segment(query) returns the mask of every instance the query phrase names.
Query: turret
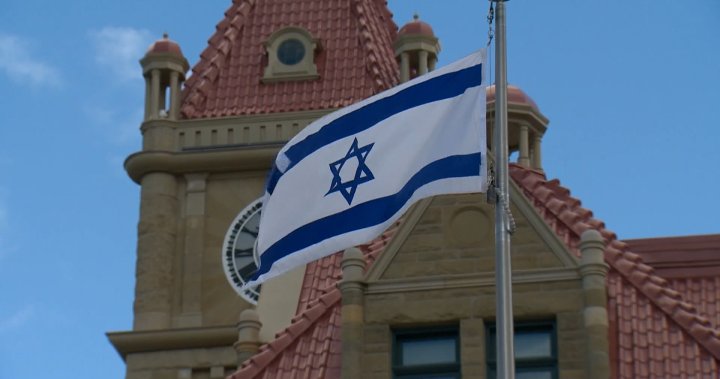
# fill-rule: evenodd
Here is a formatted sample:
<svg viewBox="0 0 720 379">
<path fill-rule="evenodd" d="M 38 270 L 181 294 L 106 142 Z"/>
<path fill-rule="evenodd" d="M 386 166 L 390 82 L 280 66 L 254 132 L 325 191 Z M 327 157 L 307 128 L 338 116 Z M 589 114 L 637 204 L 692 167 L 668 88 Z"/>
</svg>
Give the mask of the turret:
<svg viewBox="0 0 720 379">
<path fill-rule="evenodd" d="M 146 84 L 145 107 L 145 121 L 161 118 L 168 118 L 175 121 L 179 117 L 181 83 L 185 81 L 185 73 L 189 70 L 189 65 L 180 48 L 176 42 L 169 39 L 167 34 L 164 34 L 162 39 L 155 41 L 149 48 L 144 57 L 140 60 Z"/>
<path fill-rule="evenodd" d="M 533 99 L 515 85 L 507 85 L 508 132 L 508 150 L 511 154 L 517 152 L 517 163 L 523 166 L 541 170 L 542 166 L 541 143 L 549 121 L 540 111 Z M 494 124 L 495 104 L 495 86 L 491 85 L 486 89 L 487 112 L 487 141 L 493 141 L 492 132 Z"/>
<path fill-rule="evenodd" d="M 418 15 L 416 14 L 411 22 L 407 23 L 399 30 L 397 38 L 394 44 L 395 56 L 400 66 L 400 74 L 401 82 L 405 82 L 415 77 L 434 70 L 440 50 L 439 40 L 434 34 L 432 27 L 428 24 L 420 20 Z"/>
</svg>

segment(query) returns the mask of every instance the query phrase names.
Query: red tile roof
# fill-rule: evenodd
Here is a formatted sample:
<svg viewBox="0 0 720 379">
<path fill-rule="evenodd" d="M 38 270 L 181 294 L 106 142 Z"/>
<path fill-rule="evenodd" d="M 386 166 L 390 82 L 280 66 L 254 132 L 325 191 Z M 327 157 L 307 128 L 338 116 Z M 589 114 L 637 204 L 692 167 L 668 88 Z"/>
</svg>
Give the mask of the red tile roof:
<svg viewBox="0 0 720 379">
<path fill-rule="evenodd" d="M 570 192 L 556 180 L 547 180 L 542 172 L 512 164 L 510 172 L 511 176 L 547 223 L 552 227 L 570 249 L 579 255 L 579 236 L 587 229 L 596 229 L 603 235 L 606 244 L 605 260 L 610 267 L 608 278 L 608 310 L 611 328 L 611 358 L 615 377 L 625 378 L 696 377 L 717 377 L 720 372 L 717 365 L 720 358 L 720 332 L 665 279 L 656 274 L 654 269 L 643 262 L 641 256 L 630 251 L 627 243 L 619 241 L 614 233 L 608 230 L 602 222 L 594 218 L 591 211 L 581 207 L 580 201 L 570 196 Z"/>
<path fill-rule="evenodd" d="M 420 20 L 418 15 L 415 15 L 413 20 L 403 25 L 398 33 L 400 35 L 421 35 L 433 37 L 435 36 L 434 32 L 432 28 L 429 24 L 425 22 Z"/>
<path fill-rule="evenodd" d="M 335 288 L 342 275 L 341 267 L 342 253 L 337 253 L 316 261 L 311 262 L 307 265 L 299 299 L 297 314 L 300 314 L 303 310 L 307 308 L 308 303 L 317 298 L 320 294 L 329 289 Z M 379 254 L 384 250 L 384 246 L 391 240 L 401 222 L 399 221 L 369 244 L 359 247 L 364 254 L 366 263 L 366 267 L 370 267 L 374 262 Z"/>
<path fill-rule="evenodd" d="M 290 326 L 277 334 L 276 339 L 261 347 L 260 352 L 247 361 L 243 365 L 230 379 L 339 379 L 341 364 L 341 320 L 340 316 L 341 306 L 341 294 L 337 286 L 342 275 L 341 265 L 342 253 L 337 253 L 308 264 L 301 291 L 297 315 L 292 321 Z M 401 221 L 398 221 L 385 232 L 370 243 L 359 247 L 363 253 L 368 267 L 370 267 L 397 231 Z"/>
<path fill-rule="evenodd" d="M 164 33 L 162 38 L 156 41 L 150 45 L 146 53 L 146 54 L 161 53 L 159 54 L 168 53 L 173 54 L 182 57 L 183 55 L 181 49 L 179 45 L 176 41 L 170 40 L 168 34 Z"/>
<path fill-rule="evenodd" d="M 720 325 L 720 234 L 709 235 L 655 238 L 626 240 L 631 250 L 641 256 L 644 262 L 652 266 L 660 276 L 668 280 L 672 288 L 683 294 L 683 297 L 696 306 L 701 314 L 711 320 L 714 325 Z"/>
<path fill-rule="evenodd" d="M 717 327 L 720 323 L 720 276 L 713 277 L 687 278 L 678 278 L 668 279 L 672 288 L 683 294 L 683 298 L 697 307 L 699 312 L 702 316 L 707 318 Z"/>
<path fill-rule="evenodd" d="M 644 261 L 656 269 L 656 272 L 666 279 L 681 279 L 720 276 L 720 234 L 704 235 L 639 239 L 625 240 L 632 251 L 640 255 Z"/>
<path fill-rule="evenodd" d="M 341 295 L 339 289 L 333 288 L 310 304 L 306 310 L 294 318 L 290 326 L 276 335 L 276 339 L 260 348 L 260 352 L 244 363 L 241 369 L 232 375 L 230 379 L 268 379 L 291 378 L 295 379 L 340 378 L 341 359 L 340 308 Z"/>
<path fill-rule="evenodd" d="M 392 45 L 398 31 L 384 0 L 351 0 L 339 2 L 334 0 L 234 0 L 202 54 L 184 88 L 181 112 L 184 118 L 203 118 L 337 108 L 349 105 L 398 84 L 398 69 Z M 261 78 L 267 62 L 265 43 L 271 34 L 280 29 L 289 26 L 305 28 L 318 40 L 321 46 L 316 53 L 315 60 L 320 78 L 313 80 L 262 83 Z"/>
<path fill-rule="evenodd" d="M 718 357 L 703 344 L 704 334 L 710 335 L 713 331 L 708 331 L 704 321 L 695 321 L 697 314 L 687 303 L 675 299 L 672 314 L 657 306 L 657 301 L 643 294 L 628 280 L 617 271 L 610 271 L 608 278 L 608 310 L 611 329 L 611 362 L 616 378 L 718 378 Z M 690 323 L 690 332 L 685 328 Z M 671 291 L 667 285 L 663 288 Z M 663 302 L 674 302 L 667 299 Z"/>
<path fill-rule="evenodd" d="M 606 241 L 605 259 L 610 267 L 608 275 L 608 310 L 610 322 L 611 362 L 615 378 L 672 378 L 717 377 L 720 372 L 718 365 L 720 358 L 720 333 L 688 300 L 706 300 L 706 296 L 686 297 L 671 287 L 671 283 L 657 275 L 653 268 L 642 262 L 641 256 L 630 251 L 627 243 L 621 241 L 586 209 L 556 180 L 547 180 L 542 172 L 511 164 L 510 171 L 511 177 L 544 220 L 578 257 L 580 236 L 587 229 L 597 229 Z M 298 313 L 290 327 L 278 334 L 276 339 L 263 347 L 261 352 L 245 363 L 231 379 L 272 378 L 321 378 L 334 379 L 340 377 L 340 293 L 336 286 L 340 276 L 340 256 L 336 254 L 309 265 L 303 285 Z M 363 249 L 369 263 L 374 261 L 397 231 L 398 224 Z"/>
<path fill-rule="evenodd" d="M 540 112 L 539 108 L 533 99 L 520 88 L 511 84 L 507 84 L 507 102 L 510 104 L 515 104 L 519 105 L 528 106 L 539 113 Z M 496 89 L 494 83 L 486 88 L 486 103 L 494 103 L 495 101 Z"/>
</svg>

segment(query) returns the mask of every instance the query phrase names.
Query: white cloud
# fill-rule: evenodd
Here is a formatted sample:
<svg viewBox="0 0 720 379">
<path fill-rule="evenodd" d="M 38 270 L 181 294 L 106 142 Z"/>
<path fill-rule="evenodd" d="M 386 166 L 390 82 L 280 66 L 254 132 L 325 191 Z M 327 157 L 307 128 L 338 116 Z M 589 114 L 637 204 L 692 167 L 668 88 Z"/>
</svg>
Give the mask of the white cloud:
<svg viewBox="0 0 720 379">
<path fill-rule="evenodd" d="M 3 316 L 0 320 L 0 333 L 10 332 L 18 329 L 22 327 L 28 323 L 35 316 L 36 312 L 34 305 L 26 305 L 7 316 Z"/>
<path fill-rule="evenodd" d="M 102 29 L 90 32 L 90 36 L 93 41 L 95 49 L 95 58 L 96 62 L 110 68 L 117 77 L 123 81 L 127 81 L 142 78 L 140 67 L 138 62 L 143 56 L 146 50 L 153 40 L 151 33 L 143 29 L 136 29 L 128 27 L 104 27 Z"/>
<path fill-rule="evenodd" d="M 60 85 L 60 80 L 59 73 L 56 68 L 31 56 L 29 42 L 16 36 L 0 33 L 0 70 L 13 80 L 19 82 L 28 82 L 34 85 Z"/>
</svg>

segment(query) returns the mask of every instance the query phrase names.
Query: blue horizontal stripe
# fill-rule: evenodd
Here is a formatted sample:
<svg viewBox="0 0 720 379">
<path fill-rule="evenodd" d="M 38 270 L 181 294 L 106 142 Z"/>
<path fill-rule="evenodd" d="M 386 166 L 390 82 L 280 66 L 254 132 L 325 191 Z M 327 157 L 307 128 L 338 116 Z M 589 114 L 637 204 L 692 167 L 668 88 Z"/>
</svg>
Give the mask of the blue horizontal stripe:
<svg viewBox="0 0 720 379">
<path fill-rule="evenodd" d="M 278 168 L 276 164 L 277 163 L 273 163 L 272 168 L 267 177 L 266 182 L 266 191 L 270 194 L 272 194 L 277 183 L 282 175 L 282 173 Z"/>
<path fill-rule="evenodd" d="M 330 238 L 346 233 L 380 224 L 386 221 L 399 211 L 410 199 L 417 189 L 425 185 L 442 179 L 477 176 L 479 181 L 480 177 L 481 153 L 450 156 L 430 163 L 418 171 L 405 185 L 400 191 L 395 194 L 371 200 L 335 214 L 314 221 L 300 227 L 279 240 L 267 249 L 260 257 L 261 264 L 253 280 L 269 271 L 273 263 L 295 252 L 313 245 Z"/>
<path fill-rule="evenodd" d="M 478 86 L 482 83 L 482 65 L 478 64 L 467 68 L 441 75 L 408 87 L 392 95 L 370 103 L 354 111 L 340 117 L 330 122 L 314 133 L 290 147 L 285 153 L 290 162 L 289 166 L 284 172 L 273 175 L 267 185 L 267 190 L 271 195 L 281 176 L 304 158 L 321 148 L 336 141 L 369 129 L 381 121 L 406 110 L 422 105 L 460 95 L 470 88 Z"/>
</svg>

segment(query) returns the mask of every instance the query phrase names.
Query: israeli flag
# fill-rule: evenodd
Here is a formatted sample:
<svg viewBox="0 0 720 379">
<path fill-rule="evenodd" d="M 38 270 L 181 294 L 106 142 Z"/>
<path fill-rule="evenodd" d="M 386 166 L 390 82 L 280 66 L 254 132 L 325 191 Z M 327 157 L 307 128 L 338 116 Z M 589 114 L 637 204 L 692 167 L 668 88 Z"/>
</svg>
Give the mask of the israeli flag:
<svg viewBox="0 0 720 379">
<path fill-rule="evenodd" d="M 369 242 L 385 230 L 419 199 L 441 194 L 480 192 L 485 191 L 487 170 L 485 121 L 486 53 L 485 48 L 465 58 L 360 102 L 325 116 L 310 124 L 280 150 L 268 180 L 257 242 L 260 264 L 254 279 L 245 286 L 254 286 L 299 266 L 347 248 Z"/>
</svg>

